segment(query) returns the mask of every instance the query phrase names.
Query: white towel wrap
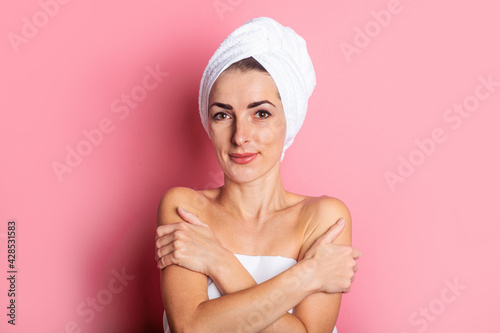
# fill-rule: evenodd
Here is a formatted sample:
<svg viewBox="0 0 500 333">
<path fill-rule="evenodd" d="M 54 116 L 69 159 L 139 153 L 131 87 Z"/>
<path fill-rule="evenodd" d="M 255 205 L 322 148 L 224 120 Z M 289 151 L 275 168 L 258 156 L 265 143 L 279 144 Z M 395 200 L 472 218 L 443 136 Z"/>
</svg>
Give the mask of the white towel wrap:
<svg viewBox="0 0 500 333">
<path fill-rule="evenodd" d="M 201 81 L 199 97 L 199 108 L 201 120 L 205 129 L 209 135 L 208 106 L 209 94 L 213 84 L 220 74 L 232 64 L 245 58 L 252 57 L 260 63 L 268 72 L 274 80 L 281 98 L 286 119 L 286 137 L 281 160 L 283 160 L 285 150 L 290 146 L 301 127 L 306 116 L 308 101 L 316 84 L 316 79 L 314 69 L 306 47 L 306 42 L 289 27 L 284 27 L 274 20 L 266 17 L 261 17 L 250 20 L 235 30 L 224 40 L 211 58 L 205 70 Z"/>
</svg>

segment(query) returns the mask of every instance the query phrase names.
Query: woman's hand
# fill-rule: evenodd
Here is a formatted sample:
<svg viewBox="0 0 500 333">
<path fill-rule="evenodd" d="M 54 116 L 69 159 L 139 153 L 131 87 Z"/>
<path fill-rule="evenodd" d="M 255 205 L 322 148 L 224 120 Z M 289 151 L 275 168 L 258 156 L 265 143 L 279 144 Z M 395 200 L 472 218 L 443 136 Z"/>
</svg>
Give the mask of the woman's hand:
<svg viewBox="0 0 500 333">
<path fill-rule="evenodd" d="M 170 265 L 174 264 L 211 277 L 214 272 L 216 267 L 224 263 L 224 257 L 229 253 L 218 241 L 209 226 L 202 221 L 194 214 L 178 206 L 177 213 L 185 222 L 162 225 L 157 228 L 156 253 L 156 257 L 158 264 L 158 268 L 162 269 Z"/>
<path fill-rule="evenodd" d="M 314 279 L 318 284 L 318 290 L 329 293 L 337 293 L 339 292 L 346 293 L 350 291 L 351 284 L 354 280 L 354 275 L 358 268 L 355 260 L 360 258 L 361 254 L 360 250 L 354 247 L 344 245 L 332 244 L 341 233 L 345 223 L 342 217 L 322 235 L 316 240 L 306 253 L 303 259 L 309 261 L 305 268 L 314 274 Z"/>
</svg>

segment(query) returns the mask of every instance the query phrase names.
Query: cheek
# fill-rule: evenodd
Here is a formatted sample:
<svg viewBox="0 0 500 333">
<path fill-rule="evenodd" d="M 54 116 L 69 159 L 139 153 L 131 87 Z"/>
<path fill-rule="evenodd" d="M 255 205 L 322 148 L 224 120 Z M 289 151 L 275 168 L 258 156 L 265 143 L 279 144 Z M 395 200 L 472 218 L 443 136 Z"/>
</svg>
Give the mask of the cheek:
<svg viewBox="0 0 500 333">
<path fill-rule="evenodd" d="M 215 129 L 211 127 L 210 129 L 209 127 L 210 138 L 214 147 L 216 151 L 218 151 L 224 148 L 227 143 L 227 135 L 226 131 L 222 128 L 215 128 Z"/>
<path fill-rule="evenodd" d="M 264 128 L 260 133 L 260 137 L 263 143 L 267 143 L 273 145 L 279 146 L 283 145 L 285 139 L 286 131 L 286 127 L 280 122 L 276 122 L 276 123 L 271 126 L 270 126 L 264 130 Z"/>
<path fill-rule="evenodd" d="M 211 140 L 213 145 L 216 150 L 219 150 L 222 146 L 222 141 L 219 135 L 212 135 Z"/>
<path fill-rule="evenodd" d="M 284 117 L 283 119 L 279 118 L 280 119 L 276 119 L 276 121 L 273 127 L 272 126 L 274 137 L 275 135 L 275 139 L 279 141 L 282 138 L 283 143 L 286 135 L 286 120 Z"/>
<path fill-rule="evenodd" d="M 265 128 L 267 129 L 262 130 L 258 133 L 260 138 L 260 141 L 263 143 L 271 143 L 275 140 L 273 140 L 276 136 L 276 132 L 274 129 L 270 128 Z"/>
</svg>

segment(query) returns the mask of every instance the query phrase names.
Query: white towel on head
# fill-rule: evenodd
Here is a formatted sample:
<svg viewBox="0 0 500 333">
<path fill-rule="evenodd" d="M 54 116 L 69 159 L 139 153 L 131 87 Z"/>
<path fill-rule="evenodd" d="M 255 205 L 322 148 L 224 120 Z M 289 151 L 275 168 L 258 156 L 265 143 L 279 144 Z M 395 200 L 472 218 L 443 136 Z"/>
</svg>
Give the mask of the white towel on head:
<svg viewBox="0 0 500 333">
<path fill-rule="evenodd" d="M 205 70 L 201 81 L 199 97 L 199 105 L 201 121 L 207 133 L 209 124 L 208 117 L 208 104 L 209 94 L 213 84 L 220 74 L 232 64 L 245 58 L 252 57 L 260 63 L 268 72 L 274 80 L 280 94 L 286 119 L 286 136 L 281 160 L 283 160 L 285 150 L 290 146 L 303 123 L 307 110 L 308 100 L 316 84 L 316 79 L 314 69 L 306 47 L 306 42 L 289 27 L 284 27 L 273 19 L 265 17 L 261 17 L 250 20 L 235 30 L 224 40 L 211 58 Z"/>
</svg>

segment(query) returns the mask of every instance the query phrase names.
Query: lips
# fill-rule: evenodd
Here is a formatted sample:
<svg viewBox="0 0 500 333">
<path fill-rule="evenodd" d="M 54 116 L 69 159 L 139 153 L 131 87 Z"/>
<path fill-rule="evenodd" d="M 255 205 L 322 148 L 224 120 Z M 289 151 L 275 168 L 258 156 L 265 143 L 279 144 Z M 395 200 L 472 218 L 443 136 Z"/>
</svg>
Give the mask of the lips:
<svg viewBox="0 0 500 333">
<path fill-rule="evenodd" d="M 232 161 L 238 164 L 245 164 L 250 162 L 256 158 L 258 154 L 259 153 L 240 153 L 242 154 L 237 153 L 236 153 L 229 154 L 229 155 Z"/>
</svg>

